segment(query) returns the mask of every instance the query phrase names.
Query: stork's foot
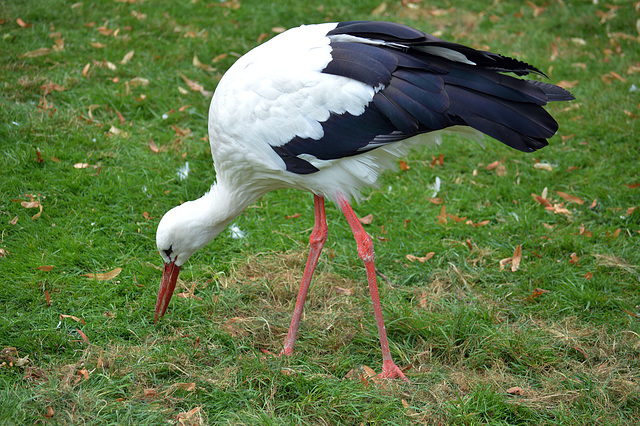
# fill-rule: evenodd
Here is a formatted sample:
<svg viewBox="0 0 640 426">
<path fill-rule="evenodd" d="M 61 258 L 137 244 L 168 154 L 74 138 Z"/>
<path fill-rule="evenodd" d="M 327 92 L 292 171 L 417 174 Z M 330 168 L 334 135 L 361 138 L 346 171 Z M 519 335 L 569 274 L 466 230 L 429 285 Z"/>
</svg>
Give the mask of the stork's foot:
<svg viewBox="0 0 640 426">
<path fill-rule="evenodd" d="M 400 378 L 406 382 L 410 382 L 409 381 L 404 374 L 400 369 L 392 360 L 384 361 L 383 362 L 382 372 L 375 377 L 380 378 L 391 379 Z"/>
</svg>

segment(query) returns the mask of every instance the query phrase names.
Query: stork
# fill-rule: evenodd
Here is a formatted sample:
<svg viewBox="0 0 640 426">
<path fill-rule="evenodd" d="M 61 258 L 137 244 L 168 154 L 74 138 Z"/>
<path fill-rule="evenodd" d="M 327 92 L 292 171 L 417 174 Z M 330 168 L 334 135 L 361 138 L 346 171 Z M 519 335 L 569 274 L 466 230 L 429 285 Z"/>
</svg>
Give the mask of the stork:
<svg viewBox="0 0 640 426">
<path fill-rule="evenodd" d="M 315 224 L 310 236 L 310 249 L 289 330 L 281 354 L 291 356 L 310 283 L 328 232 L 325 210 L 325 198 L 335 203 L 343 213 L 355 237 L 359 256 L 364 263 L 382 351 L 382 378 L 407 378 L 391 358 L 378 290 L 372 240 L 363 228 L 351 206 L 361 188 L 374 186 L 382 170 L 390 168 L 415 145 L 437 141 L 442 131 L 471 128 L 520 151 L 533 152 L 547 145 L 547 139 L 556 133 L 559 125 L 543 107 L 550 101 L 568 101 L 575 98 L 567 91 L 552 84 L 507 75 L 545 74 L 538 69 L 519 60 L 445 41 L 407 26 L 391 22 L 354 21 L 301 26 L 282 33 L 239 58 L 220 81 L 211 100 L 208 129 L 216 181 L 203 197 L 177 206 L 166 213 L 158 225 L 156 240 L 158 250 L 165 263 L 155 310 L 155 320 L 164 315 L 174 290 L 180 269 L 193 253 L 209 243 L 251 204 L 270 191 L 285 188 L 304 190 L 314 194 Z"/>
</svg>

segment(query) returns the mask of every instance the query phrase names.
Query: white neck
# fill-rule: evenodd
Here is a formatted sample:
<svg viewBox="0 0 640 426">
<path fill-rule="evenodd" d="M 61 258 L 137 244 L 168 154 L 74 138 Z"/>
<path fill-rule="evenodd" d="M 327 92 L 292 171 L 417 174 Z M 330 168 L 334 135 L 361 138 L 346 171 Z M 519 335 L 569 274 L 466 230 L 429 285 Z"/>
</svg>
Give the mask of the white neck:
<svg viewBox="0 0 640 426">
<path fill-rule="evenodd" d="M 200 198 L 175 207 L 164 215 L 159 224 L 156 239 L 159 249 L 162 250 L 171 247 L 175 257 L 175 261 L 178 266 L 182 265 L 194 252 L 207 244 L 221 232 L 252 203 L 264 193 L 260 191 L 251 190 L 241 186 L 237 187 L 227 185 L 222 181 L 218 181 L 211 187 L 210 191 Z"/>
</svg>

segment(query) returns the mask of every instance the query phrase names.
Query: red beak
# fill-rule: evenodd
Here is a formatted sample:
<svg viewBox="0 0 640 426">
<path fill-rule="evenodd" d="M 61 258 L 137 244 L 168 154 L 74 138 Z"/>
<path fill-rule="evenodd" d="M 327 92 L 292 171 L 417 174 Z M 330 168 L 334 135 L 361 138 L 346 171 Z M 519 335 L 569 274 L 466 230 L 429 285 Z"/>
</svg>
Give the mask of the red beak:
<svg viewBox="0 0 640 426">
<path fill-rule="evenodd" d="M 163 274 L 159 290 L 155 311 L 155 321 L 157 321 L 159 317 L 162 317 L 165 313 L 174 291 L 180 270 L 180 266 L 177 266 L 174 261 L 169 263 L 165 263 Z"/>
</svg>

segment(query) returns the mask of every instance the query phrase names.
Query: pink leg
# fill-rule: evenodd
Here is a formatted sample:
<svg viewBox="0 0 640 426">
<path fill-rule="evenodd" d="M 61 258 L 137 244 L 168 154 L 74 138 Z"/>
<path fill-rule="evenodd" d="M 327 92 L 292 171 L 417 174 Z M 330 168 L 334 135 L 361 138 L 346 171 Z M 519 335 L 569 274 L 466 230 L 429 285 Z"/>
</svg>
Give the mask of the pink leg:
<svg viewBox="0 0 640 426">
<path fill-rule="evenodd" d="M 340 207 L 350 226 L 357 244 L 359 256 L 363 261 L 366 269 L 368 282 L 376 320 L 383 357 L 383 365 L 382 372 L 378 377 L 387 378 L 395 378 L 399 377 L 407 381 L 406 377 L 393 361 L 390 352 L 382 312 L 378 291 L 374 259 L 373 243 L 371 237 L 366 233 L 354 212 L 349 203 L 344 197 L 340 196 L 338 200 Z"/>
<path fill-rule="evenodd" d="M 314 194 L 315 218 L 315 223 L 314 228 L 310 236 L 310 249 L 294 311 L 288 334 L 281 354 L 288 355 L 292 354 L 297 333 L 304 305 L 312 277 L 318 262 L 319 256 L 322 249 L 327 238 L 328 232 L 324 203 L 324 198 Z"/>
</svg>

